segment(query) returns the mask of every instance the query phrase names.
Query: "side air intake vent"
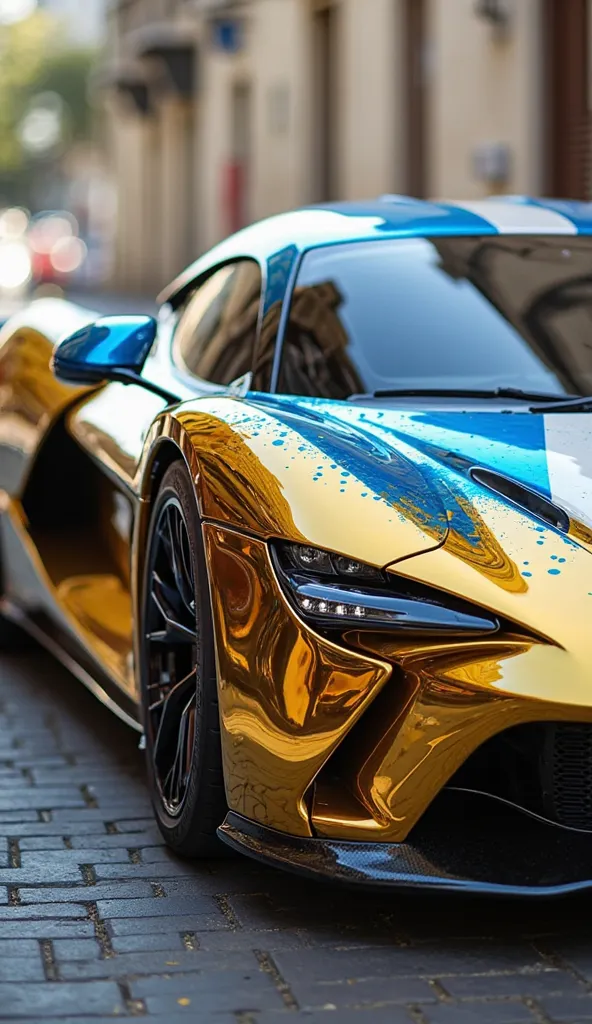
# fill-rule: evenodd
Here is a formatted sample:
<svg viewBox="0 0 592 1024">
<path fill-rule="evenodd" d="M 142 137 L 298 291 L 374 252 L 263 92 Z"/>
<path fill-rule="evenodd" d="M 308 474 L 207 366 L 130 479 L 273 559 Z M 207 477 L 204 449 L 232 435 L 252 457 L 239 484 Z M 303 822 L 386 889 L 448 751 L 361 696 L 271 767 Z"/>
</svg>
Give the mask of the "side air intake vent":
<svg viewBox="0 0 592 1024">
<path fill-rule="evenodd" d="M 479 748 L 465 763 L 451 781 L 451 786 L 489 793 L 500 797 L 562 826 L 592 833 L 592 723 L 550 722 L 515 726 L 499 734 Z"/>
<path fill-rule="evenodd" d="M 538 493 L 511 479 L 495 472 L 474 466 L 470 472 L 471 477 L 481 485 L 501 495 L 546 523 L 567 533 L 569 529 L 569 517 L 562 509 Z"/>
<path fill-rule="evenodd" d="M 592 830 L 592 727 L 588 724 L 567 723 L 554 725 L 547 731 L 543 762 L 543 797 L 547 813 L 561 824 L 574 828 Z"/>
</svg>

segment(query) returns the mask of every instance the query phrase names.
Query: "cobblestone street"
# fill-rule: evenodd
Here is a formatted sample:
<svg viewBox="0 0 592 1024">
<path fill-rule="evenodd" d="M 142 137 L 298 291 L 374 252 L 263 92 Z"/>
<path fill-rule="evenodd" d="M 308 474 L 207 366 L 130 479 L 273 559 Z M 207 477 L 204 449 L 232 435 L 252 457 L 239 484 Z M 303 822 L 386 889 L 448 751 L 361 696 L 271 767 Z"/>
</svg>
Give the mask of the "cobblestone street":
<svg viewBox="0 0 592 1024">
<path fill-rule="evenodd" d="M 557 903 L 477 902 L 458 899 L 368 895 L 309 884 L 235 857 L 204 865 L 180 862 L 167 853 L 152 822 L 136 737 L 102 709 L 82 687 L 42 652 L 32 649 L 0 660 L 0 832 L 6 837 L 0 850 L 0 1019 L 71 1022 L 142 1016 L 166 1024 L 190 1020 L 229 1024 L 279 1024 L 290 1020 L 422 1024 L 509 1024 L 592 1021 L 592 942 L 589 899 Z"/>
</svg>

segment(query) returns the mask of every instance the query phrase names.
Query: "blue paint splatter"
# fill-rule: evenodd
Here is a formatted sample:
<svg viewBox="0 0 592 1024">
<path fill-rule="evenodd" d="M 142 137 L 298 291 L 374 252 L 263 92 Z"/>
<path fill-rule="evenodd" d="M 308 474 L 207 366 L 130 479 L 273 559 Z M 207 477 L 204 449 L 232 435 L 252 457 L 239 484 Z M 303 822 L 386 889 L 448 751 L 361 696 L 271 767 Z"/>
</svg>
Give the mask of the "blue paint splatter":
<svg viewBox="0 0 592 1024">
<path fill-rule="evenodd" d="M 550 569 L 549 571 L 548 569 L 548 574 L 553 575 L 559 575 L 561 572 L 561 570 L 557 569 Z"/>
</svg>

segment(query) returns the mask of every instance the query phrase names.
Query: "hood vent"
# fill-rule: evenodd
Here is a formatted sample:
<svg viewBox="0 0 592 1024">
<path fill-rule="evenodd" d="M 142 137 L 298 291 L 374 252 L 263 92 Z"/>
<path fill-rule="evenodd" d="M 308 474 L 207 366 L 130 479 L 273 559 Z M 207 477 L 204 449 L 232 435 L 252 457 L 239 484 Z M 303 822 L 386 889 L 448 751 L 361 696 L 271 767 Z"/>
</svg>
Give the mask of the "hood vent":
<svg viewBox="0 0 592 1024">
<path fill-rule="evenodd" d="M 490 470 L 475 467 L 470 470 L 471 478 L 488 489 L 495 492 L 549 525 L 565 533 L 569 532 L 570 520 L 566 512 L 537 492 L 512 479 Z"/>
</svg>

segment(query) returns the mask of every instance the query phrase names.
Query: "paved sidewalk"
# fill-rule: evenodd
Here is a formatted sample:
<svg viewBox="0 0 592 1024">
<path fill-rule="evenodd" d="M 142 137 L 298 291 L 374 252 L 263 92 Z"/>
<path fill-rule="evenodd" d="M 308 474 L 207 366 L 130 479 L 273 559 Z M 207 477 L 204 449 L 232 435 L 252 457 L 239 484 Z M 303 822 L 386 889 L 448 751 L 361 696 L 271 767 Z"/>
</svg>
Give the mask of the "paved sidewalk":
<svg viewBox="0 0 592 1024">
<path fill-rule="evenodd" d="M 225 1024 L 286 1024 L 296 1020 L 342 1024 L 509 1024 L 592 1021 L 592 899 L 580 899 L 558 903 L 491 902 L 462 899 L 368 895 L 305 883 L 236 857 L 202 865 L 181 862 L 167 853 L 152 822 L 136 737 L 108 715 L 83 688 L 41 651 L 0 658 L 0 1020 L 102 1021 L 143 1016 L 158 1024 L 192 1021 Z"/>
</svg>

